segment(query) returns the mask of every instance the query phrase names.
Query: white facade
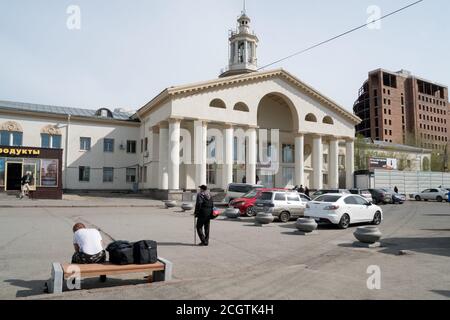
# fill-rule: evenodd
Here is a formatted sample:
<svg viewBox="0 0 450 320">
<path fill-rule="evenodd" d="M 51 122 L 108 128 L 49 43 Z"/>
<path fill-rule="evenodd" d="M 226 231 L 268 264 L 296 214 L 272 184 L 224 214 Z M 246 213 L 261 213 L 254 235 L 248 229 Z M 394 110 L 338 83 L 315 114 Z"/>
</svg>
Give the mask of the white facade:
<svg viewBox="0 0 450 320">
<path fill-rule="evenodd" d="M 64 151 L 63 156 L 62 173 L 63 188 L 74 190 L 129 190 L 133 189 L 133 183 L 126 181 L 126 168 L 135 168 L 137 177 L 138 160 L 137 154 L 127 153 L 127 149 L 120 149 L 121 144 L 126 147 L 127 140 L 139 141 L 139 123 L 120 121 L 96 120 L 79 118 L 70 120 L 67 116 L 63 117 L 39 113 L 27 114 L 21 112 L 0 110 L 0 125 L 9 122 L 17 123 L 22 128 L 23 140 L 22 145 L 28 147 L 41 147 L 41 134 L 46 127 L 54 128 L 55 132 L 61 136 L 61 147 Z M 88 183 L 79 181 L 79 167 L 90 167 L 90 175 Z M 114 168 L 114 177 L 113 182 L 103 182 L 103 168 Z M 80 137 L 91 138 L 91 147 L 89 151 L 80 150 Z M 104 139 L 114 139 L 114 152 L 104 152 Z"/>
</svg>

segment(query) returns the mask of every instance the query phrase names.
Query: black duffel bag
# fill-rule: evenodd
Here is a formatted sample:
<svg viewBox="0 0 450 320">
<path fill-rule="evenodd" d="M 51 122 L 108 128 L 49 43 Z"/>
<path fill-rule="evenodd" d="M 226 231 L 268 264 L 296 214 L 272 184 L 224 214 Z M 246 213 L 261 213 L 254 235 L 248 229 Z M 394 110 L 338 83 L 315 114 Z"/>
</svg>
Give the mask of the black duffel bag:
<svg viewBox="0 0 450 320">
<path fill-rule="evenodd" d="M 133 248 L 133 244 L 127 241 L 116 241 L 107 246 L 106 250 L 109 254 L 109 259 L 110 263 L 118 265 L 125 265 L 134 264 Z"/>
<path fill-rule="evenodd" d="M 158 260 L 157 249 L 157 242 L 149 240 L 145 240 L 134 243 L 133 247 L 134 259 L 134 263 L 137 264 L 152 264 L 157 262 Z"/>
</svg>

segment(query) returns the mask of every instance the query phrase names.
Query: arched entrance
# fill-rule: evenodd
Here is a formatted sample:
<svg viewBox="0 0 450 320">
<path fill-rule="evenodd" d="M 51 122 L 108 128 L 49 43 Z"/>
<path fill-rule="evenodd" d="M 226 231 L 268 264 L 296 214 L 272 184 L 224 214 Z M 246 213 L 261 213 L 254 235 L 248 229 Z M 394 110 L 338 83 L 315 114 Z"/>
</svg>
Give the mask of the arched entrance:
<svg viewBox="0 0 450 320">
<path fill-rule="evenodd" d="M 284 95 L 279 93 L 271 93 L 264 96 L 261 100 L 258 106 L 258 126 L 260 130 L 264 129 L 268 130 L 267 137 L 267 143 L 259 142 L 257 175 L 260 179 L 261 183 L 268 187 L 291 187 L 295 186 L 295 137 L 299 130 L 299 119 L 297 111 L 291 100 Z M 273 131 L 278 129 L 278 135 Z"/>
</svg>

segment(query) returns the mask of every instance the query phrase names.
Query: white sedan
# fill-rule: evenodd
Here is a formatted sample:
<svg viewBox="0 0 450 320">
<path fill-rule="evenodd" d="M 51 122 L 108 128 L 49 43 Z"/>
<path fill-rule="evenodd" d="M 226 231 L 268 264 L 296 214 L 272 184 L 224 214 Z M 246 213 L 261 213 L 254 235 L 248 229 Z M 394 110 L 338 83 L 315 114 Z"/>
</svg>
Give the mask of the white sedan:
<svg viewBox="0 0 450 320">
<path fill-rule="evenodd" d="M 358 223 L 370 223 L 376 225 L 380 225 L 383 219 L 383 211 L 379 206 L 375 205 L 358 195 L 336 194 L 326 194 L 318 197 L 307 204 L 305 212 L 305 217 L 312 218 L 321 223 L 331 223 L 337 225 L 342 229 L 347 229 L 351 224 Z"/>
</svg>

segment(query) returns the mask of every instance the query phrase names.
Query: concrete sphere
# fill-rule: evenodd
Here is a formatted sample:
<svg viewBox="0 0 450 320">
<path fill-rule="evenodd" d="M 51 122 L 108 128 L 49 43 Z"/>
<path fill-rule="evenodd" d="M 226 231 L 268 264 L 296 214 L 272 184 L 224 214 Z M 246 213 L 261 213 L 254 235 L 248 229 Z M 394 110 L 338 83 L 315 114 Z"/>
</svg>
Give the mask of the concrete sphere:
<svg viewBox="0 0 450 320">
<path fill-rule="evenodd" d="M 227 208 L 224 213 L 225 216 L 230 219 L 235 219 L 239 218 L 241 214 L 239 209 L 231 208 Z"/>
<path fill-rule="evenodd" d="M 193 204 L 188 203 L 184 203 L 183 205 L 182 203 L 181 209 L 184 211 L 189 211 L 193 210 L 194 206 Z"/>
</svg>

